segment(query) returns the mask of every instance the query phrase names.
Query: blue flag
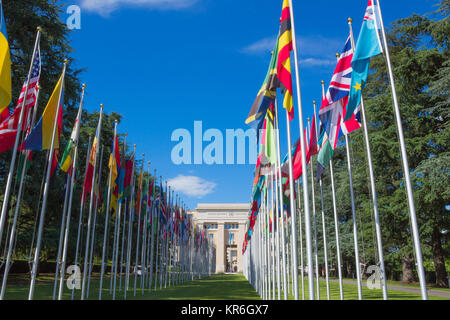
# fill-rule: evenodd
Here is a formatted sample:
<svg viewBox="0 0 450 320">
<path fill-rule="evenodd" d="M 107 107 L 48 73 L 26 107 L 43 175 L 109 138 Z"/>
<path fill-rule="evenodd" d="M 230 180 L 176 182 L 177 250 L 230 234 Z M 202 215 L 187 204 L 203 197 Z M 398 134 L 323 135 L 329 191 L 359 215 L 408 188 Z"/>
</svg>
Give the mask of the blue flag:
<svg viewBox="0 0 450 320">
<path fill-rule="evenodd" d="M 350 96 L 344 121 L 350 120 L 355 110 L 360 104 L 362 91 L 365 87 L 368 75 L 370 60 L 370 58 L 379 54 L 382 53 L 382 50 L 378 32 L 378 18 L 376 14 L 376 8 L 373 3 L 373 0 L 369 0 L 362 27 L 360 32 L 351 64 L 353 69 L 350 91 Z"/>
</svg>

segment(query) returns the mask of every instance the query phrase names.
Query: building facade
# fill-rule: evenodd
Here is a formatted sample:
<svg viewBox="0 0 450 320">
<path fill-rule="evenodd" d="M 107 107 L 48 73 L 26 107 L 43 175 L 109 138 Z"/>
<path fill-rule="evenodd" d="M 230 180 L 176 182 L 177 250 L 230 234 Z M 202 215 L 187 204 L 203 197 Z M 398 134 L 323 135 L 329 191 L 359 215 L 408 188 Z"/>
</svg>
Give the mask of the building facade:
<svg viewBox="0 0 450 320">
<path fill-rule="evenodd" d="M 242 245 L 244 240 L 246 223 L 247 223 L 250 204 L 228 203 L 200 203 L 195 210 L 189 212 L 192 216 L 194 224 L 206 231 L 207 236 L 211 243 L 213 243 L 216 249 L 216 273 L 229 272 L 243 272 Z"/>
</svg>

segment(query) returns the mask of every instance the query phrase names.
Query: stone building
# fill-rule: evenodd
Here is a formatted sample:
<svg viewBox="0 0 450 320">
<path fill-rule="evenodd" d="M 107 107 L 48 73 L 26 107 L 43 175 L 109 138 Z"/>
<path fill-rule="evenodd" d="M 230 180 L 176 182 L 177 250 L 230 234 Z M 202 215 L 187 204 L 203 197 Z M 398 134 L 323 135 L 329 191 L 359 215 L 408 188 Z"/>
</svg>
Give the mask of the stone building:
<svg viewBox="0 0 450 320">
<path fill-rule="evenodd" d="M 243 272 L 242 246 L 246 230 L 245 229 L 249 214 L 250 204 L 234 203 L 199 203 L 196 209 L 189 212 L 192 216 L 194 224 L 204 229 L 207 233 L 207 237 L 214 245 L 216 249 L 216 273 L 229 272 Z"/>
</svg>

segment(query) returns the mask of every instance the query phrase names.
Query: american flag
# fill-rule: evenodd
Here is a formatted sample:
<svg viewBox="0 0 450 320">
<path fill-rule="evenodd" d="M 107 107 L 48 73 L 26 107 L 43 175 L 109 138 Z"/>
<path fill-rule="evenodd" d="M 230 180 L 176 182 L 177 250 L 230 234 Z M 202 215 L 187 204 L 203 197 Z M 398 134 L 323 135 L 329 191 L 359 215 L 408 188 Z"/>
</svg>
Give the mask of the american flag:
<svg viewBox="0 0 450 320">
<path fill-rule="evenodd" d="M 16 108 L 12 114 L 0 124 L 0 153 L 7 150 L 14 146 L 15 139 L 19 121 L 22 105 L 24 98 L 27 84 L 27 80 L 26 80 L 22 89 Z M 40 77 L 41 69 L 41 61 L 40 48 L 38 44 L 30 74 L 30 80 L 28 88 L 27 97 L 25 104 L 25 111 L 23 115 L 22 127 L 21 130 L 25 131 L 31 120 L 29 118 L 30 111 L 36 103 L 37 89 Z"/>
<path fill-rule="evenodd" d="M 41 61 L 40 48 L 39 43 L 34 57 L 34 61 L 31 70 L 29 86 L 28 87 L 27 98 L 25 102 L 25 107 L 30 108 L 34 106 L 36 101 L 37 89 L 38 84 L 40 79 L 41 67 Z M 24 84 L 21 91 L 17 105 L 20 106 L 23 102 L 27 85 L 28 76 Z"/>
</svg>

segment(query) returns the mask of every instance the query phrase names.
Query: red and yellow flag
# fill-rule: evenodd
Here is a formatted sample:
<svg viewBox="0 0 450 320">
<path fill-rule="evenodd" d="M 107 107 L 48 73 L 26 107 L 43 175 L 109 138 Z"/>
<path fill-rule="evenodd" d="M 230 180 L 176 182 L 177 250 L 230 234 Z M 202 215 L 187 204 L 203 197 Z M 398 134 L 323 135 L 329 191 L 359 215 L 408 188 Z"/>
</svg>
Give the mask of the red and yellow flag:
<svg viewBox="0 0 450 320">
<path fill-rule="evenodd" d="M 294 117 L 292 81 L 291 72 L 290 52 L 293 50 L 291 27 L 291 18 L 290 13 L 289 0 L 284 0 L 283 2 L 282 13 L 280 21 L 281 24 L 280 31 L 277 56 L 278 56 L 277 69 L 277 76 L 281 83 L 281 87 L 284 95 L 283 107 L 288 111 L 290 121 L 292 121 Z"/>
</svg>

